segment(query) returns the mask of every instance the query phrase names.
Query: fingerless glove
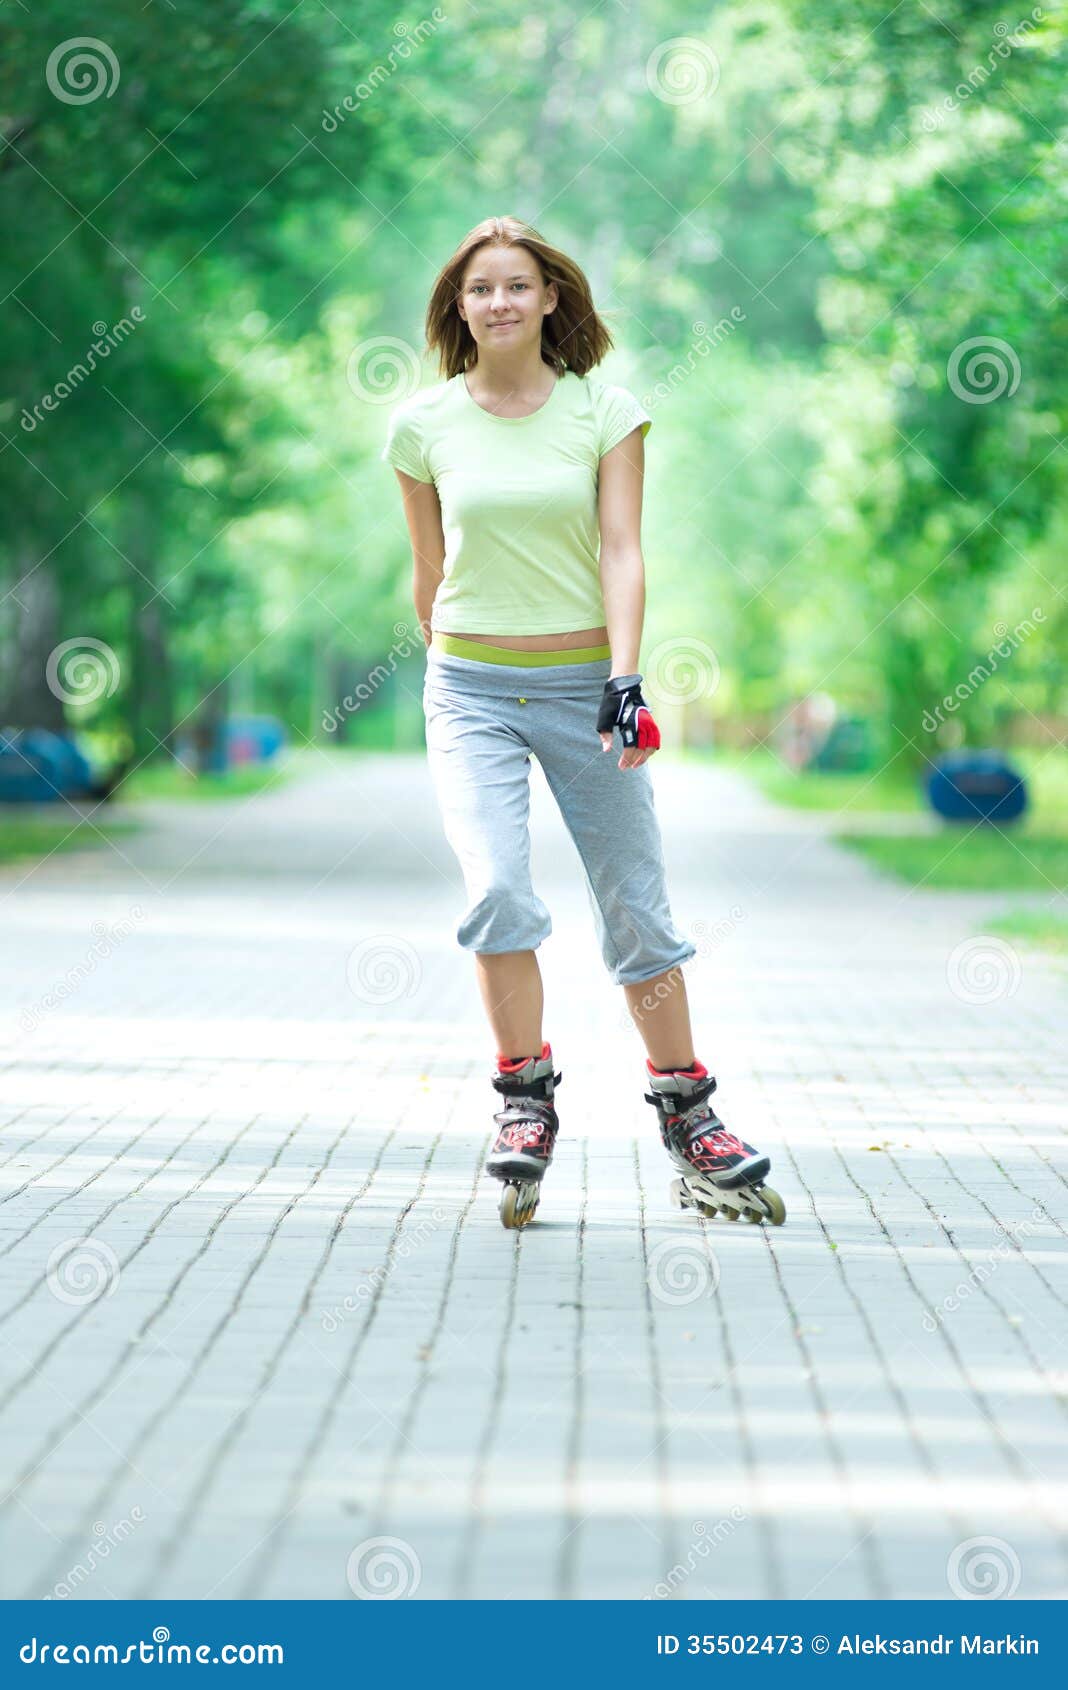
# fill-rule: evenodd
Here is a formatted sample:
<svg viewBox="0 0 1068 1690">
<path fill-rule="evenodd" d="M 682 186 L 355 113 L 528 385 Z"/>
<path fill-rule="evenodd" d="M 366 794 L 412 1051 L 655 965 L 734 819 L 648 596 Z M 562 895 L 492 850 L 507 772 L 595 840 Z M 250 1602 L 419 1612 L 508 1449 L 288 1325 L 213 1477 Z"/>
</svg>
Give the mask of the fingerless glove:
<svg viewBox="0 0 1068 1690">
<path fill-rule="evenodd" d="M 642 675 L 616 676 L 606 682 L 597 720 L 597 732 L 611 732 L 618 726 L 624 747 L 632 747 L 656 749 L 660 747 L 660 732 L 641 692 Z"/>
</svg>

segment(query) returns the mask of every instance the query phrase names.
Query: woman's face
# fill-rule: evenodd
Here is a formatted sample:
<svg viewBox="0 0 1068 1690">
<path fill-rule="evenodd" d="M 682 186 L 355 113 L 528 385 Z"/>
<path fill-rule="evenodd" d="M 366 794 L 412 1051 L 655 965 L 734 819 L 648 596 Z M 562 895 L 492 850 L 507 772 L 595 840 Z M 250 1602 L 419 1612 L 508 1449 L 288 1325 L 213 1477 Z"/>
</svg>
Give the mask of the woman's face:
<svg viewBox="0 0 1068 1690">
<path fill-rule="evenodd" d="M 474 252 L 467 262 L 457 306 L 479 348 L 513 351 L 541 345 L 542 319 L 557 305 L 558 293 L 555 283 L 545 284 L 536 261 L 525 247 L 487 245 Z"/>
</svg>

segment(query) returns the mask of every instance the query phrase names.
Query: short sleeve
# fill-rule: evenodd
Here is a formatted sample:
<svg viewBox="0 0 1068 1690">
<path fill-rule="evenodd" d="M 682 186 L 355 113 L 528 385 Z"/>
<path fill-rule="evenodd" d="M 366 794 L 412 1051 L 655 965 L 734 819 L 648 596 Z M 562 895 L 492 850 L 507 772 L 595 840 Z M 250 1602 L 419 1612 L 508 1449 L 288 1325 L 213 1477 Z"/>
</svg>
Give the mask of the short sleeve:
<svg viewBox="0 0 1068 1690">
<path fill-rule="evenodd" d="M 421 427 L 418 412 L 407 406 L 401 405 L 394 408 L 390 416 L 387 441 L 380 455 L 380 459 L 389 463 L 420 482 L 433 482 L 433 477 L 426 463 Z"/>
<path fill-rule="evenodd" d="M 634 396 L 625 388 L 615 386 L 603 388 L 602 395 L 601 433 L 599 456 L 603 456 L 637 427 L 641 427 L 644 438 L 651 426 L 651 417 Z"/>
</svg>

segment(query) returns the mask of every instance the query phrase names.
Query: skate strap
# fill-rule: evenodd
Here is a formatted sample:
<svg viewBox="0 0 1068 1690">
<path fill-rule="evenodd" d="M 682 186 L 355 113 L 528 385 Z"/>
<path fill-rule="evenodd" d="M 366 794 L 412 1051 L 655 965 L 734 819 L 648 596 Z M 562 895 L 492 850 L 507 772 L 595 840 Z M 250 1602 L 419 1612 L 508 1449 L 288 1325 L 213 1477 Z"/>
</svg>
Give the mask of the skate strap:
<svg viewBox="0 0 1068 1690">
<path fill-rule="evenodd" d="M 691 1092 L 685 1093 L 680 1089 L 669 1089 L 643 1094 L 646 1101 L 654 1104 L 663 1103 L 671 1108 L 673 1112 L 680 1112 L 684 1108 L 688 1109 L 703 1101 L 717 1089 L 717 1079 L 713 1076 L 707 1075 Z"/>
<path fill-rule="evenodd" d="M 544 1075 L 538 1078 L 525 1080 L 517 1074 L 499 1073 L 491 1076 L 491 1083 L 502 1095 L 514 1097 L 531 1097 L 535 1099 L 548 1099 L 548 1086 L 550 1082 L 550 1076 Z M 556 1073 L 552 1078 L 552 1084 L 557 1085 L 562 1081 L 562 1073 Z"/>
</svg>

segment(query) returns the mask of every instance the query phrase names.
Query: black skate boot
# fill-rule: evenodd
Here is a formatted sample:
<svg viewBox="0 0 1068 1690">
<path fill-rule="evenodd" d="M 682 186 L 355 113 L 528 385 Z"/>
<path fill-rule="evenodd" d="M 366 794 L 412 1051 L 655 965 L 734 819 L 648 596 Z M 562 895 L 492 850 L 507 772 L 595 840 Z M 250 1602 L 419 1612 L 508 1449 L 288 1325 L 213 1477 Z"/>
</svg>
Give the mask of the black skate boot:
<svg viewBox="0 0 1068 1690">
<path fill-rule="evenodd" d="M 662 1141 L 682 1175 L 671 1184 L 671 1199 L 680 1209 L 695 1209 L 710 1218 L 720 1212 L 734 1222 L 742 1215 L 753 1222 L 768 1221 L 777 1225 L 785 1220 L 785 1206 L 780 1195 L 764 1182 L 771 1160 L 728 1131 L 706 1100 L 716 1088 L 716 1080 L 700 1062 L 690 1069 L 659 1072 L 645 1059 L 654 1092 L 643 1095 L 657 1109 Z"/>
<path fill-rule="evenodd" d="M 538 1204 L 541 1180 L 552 1158 L 559 1124 L 553 1102 L 554 1086 L 562 1080 L 562 1073 L 553 1074 L 553 1060 L 549 1042 L 544 1042 L 540 1056 L 510 1060 L 498 1054 L 498 1071 L 490 1077 L 493 1087 L 508 1099 L 506 1107 L 494 1116 L 500 1130 L 485 1165 L 490 1175 L 504 1182 L 500 1202 L 500 1217 L 505 1228 L 523 1228 L 532 1220 Z"/>
</svg>

